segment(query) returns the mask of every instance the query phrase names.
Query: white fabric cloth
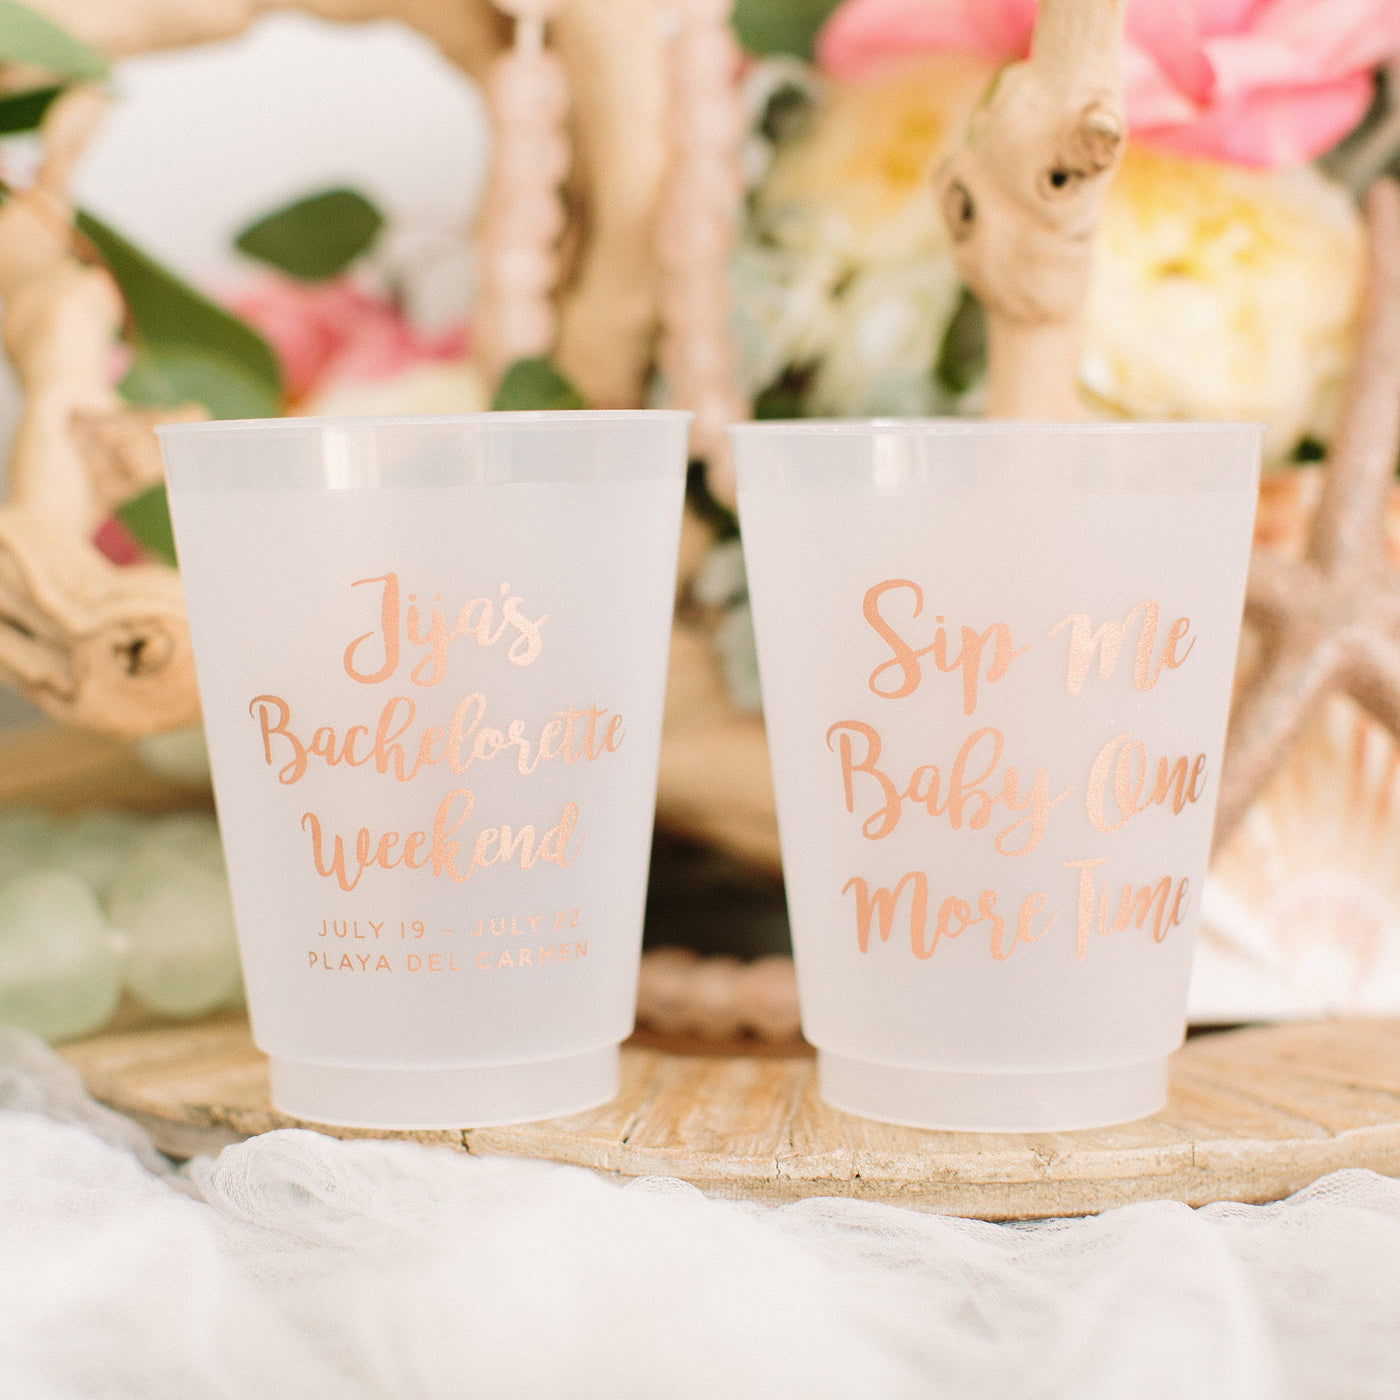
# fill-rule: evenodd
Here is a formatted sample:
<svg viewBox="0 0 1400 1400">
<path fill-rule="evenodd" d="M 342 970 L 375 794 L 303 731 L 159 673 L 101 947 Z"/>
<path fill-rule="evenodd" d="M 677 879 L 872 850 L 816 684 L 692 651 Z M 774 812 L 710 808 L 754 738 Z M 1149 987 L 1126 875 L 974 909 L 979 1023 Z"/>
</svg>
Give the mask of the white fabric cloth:
<svg viewBox="0 0 1400 1400">
<path fill-rule="evenodd" d="M 827 1198 L 774 1209 L 711 1200 L 683 1184 L 652 1179 L 620 1186 L 581 1170 L 383 1141 L 339 1141 L 308 1132 L 275 1132 L 174 1170 L 130 1122 L 90 1102 L 73 1073 L 37 1041 L 0 1030 L 0 1396 L 37 1400 L 282 1400 L 282 1396 L 355 1400 L 605 1400 L 683 1400 L 1064 1397 L 1074 1400 L 1306 1400 L 1400 1396 L 1400 1183 L 1364 1171 L 1341 1172 L 1275 1207 L 1138 1205 L 1081 1221 L 1005 1227 Z"/>
</svg>

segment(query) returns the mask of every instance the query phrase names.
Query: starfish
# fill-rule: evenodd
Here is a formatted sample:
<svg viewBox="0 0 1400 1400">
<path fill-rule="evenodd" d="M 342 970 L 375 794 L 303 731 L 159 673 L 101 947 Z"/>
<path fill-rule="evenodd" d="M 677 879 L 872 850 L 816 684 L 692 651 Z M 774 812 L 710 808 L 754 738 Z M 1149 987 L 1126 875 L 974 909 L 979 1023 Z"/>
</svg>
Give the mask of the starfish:
<svg viewBox="0 0 1400 1400">
<path fill-rule="evenodd" d="M 1266 643 L 1266 661 L 1236 702 L 1228 736 L 1215 833 L 1216 849 L 1221 847 L 1329 693 L 1345 692 L 1400 739 L 1400 571 L 1386 564 L 1383 520 L 1400 450 L 1400 186 L 1388 179 L 1373 183 L 1366 200 L 1369 262 L 1362 337 L 1326 472 L 1325 483 L 1303 559 L 1294 561 L 1257 549 L 1252 556 L 1245 603 L 1245 618 L 1260 628 Z"/>
</svg>

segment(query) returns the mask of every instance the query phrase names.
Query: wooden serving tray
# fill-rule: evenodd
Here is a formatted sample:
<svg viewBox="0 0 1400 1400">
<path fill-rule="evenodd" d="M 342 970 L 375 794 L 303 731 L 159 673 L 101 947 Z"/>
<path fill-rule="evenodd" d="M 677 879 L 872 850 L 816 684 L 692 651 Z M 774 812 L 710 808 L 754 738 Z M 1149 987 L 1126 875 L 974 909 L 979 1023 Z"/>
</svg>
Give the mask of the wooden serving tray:
<svg viewBox="0 0 1400 1400">
<path fill-rule="evenodd" d="M 75 728 L 44 723 L 0 735 L 0 807 L 16 804 L 33 805 L 59 814 L 99 807 L 156 814 L 193 808 L 212 809 L 212 798 L 207 788 L 190 787 L 159 777 L 141 764 L 132 746 L 110 737 Z"/>
<path fill-rule="evenodd" d="M 827 1107 L 815 1096 L 811 1055 L 682 1055 L 633 1041 L 623 1048 L 621 1095 L 608 1106 L 572 1117 L 506 1128 L 400 1134 L 318 1128 L 341 1137 L 407 1137 L 477 1154 L 511 1154 L 585 1166 L 623 1177 L 656 1174 L 679 1177 L 712 1194 L 777 1202 L 822 1195 L 848 1196 L 991 1220 L 1088 1214 L 1131 1202 L 1168 1198 L 1196 1205 L 1219 1200 L 1262 1202 L 1278 1199 L 1341 1167 L 1363 1167 L 1400 1176 L 1400 1021 L 1396 1020 L 1351 1020 L 1240 1030 L 1195 1037 L 1173 1057 L 1170 1105 L 1154 1118 L 1112 1129 L 1060 1134 L 1006 1135 L 925 1132 L 866 1121 Z M 265 1057 L 253 1047 L 245 1019 L 227 1016 L 202 1023 L 110 1034 L 62 1049 L 96 1097 L 140 1121 L 164 1150 L 181 1157 L 207 1152 L 273 1128 L 312 1127 L 277 1113 L 269 1103 Z"/>
<path fill-rule="evenodd" d="M 815 1195 L 850 1196 L 987 1219 L 1070 1216 L 1148 1199 L 1265 1201 L 1279 1198 L 1340 1167 L 1356 1165 L 1400 1176 L 1400 1021 L 1351 1020 L 1229 1032 L 1192 1039 L 1174 1058 L 1170 1106 L 1156 1117 L 1115 1129 L 1025 1136 L 919 1132 L 855 1118 L 825 1106 L 814 1094 L 812 1059 L 793 1046 L 786 1054 L 719 1053 L 702 1042 L 631 1043 L 623 1049 L 623 1088 L 616 1101 L 589 1114 L 509 1128 L 404 1135 L 478 1154 L 507 1153 L 582 1165 L 624 1177 L 652 1174 L 678 1176 L 713 1194 L 780 1202 Z M 63 1048 L 95 1096 L 143 1123 L 159 1147 L 179 1157 L 214 1151 L 250 1135 L 300 1124 L 273 1111 L 268 1100 L 266 1065 L 240 1016 L 153 1029 L 131 1008 L 106 1035 Z M 44 727 L 0 737 L 0 804 L 26 800 L 59 812 L 97 805 L 154 811 L 209 803 L 209 796 L 165 782 L 142 769 L 125 745 L 80 731 Z M 369 1134 L 322 1127 L 345 1138 Z"/>
</svg>

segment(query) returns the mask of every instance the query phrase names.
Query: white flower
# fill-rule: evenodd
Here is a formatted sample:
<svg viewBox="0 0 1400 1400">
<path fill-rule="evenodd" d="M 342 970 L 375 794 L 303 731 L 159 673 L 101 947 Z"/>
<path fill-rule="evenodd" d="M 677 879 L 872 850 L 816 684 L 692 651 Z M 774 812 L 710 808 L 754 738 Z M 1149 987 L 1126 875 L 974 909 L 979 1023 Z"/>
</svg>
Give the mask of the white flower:
<svg viewBox="0 0 1400 1400">
<path fill-rule="evenodd" d="M 1268 173 L 1130 149 L 1107 198 L 1087 308 L 1082 383 L 1111 411 L 1134 418 L 1264 419 L 1269 425 L 1267 455 L 1282 456 L 1303 436 L 1328 436 L 1340 381 L 1350 364 L 1364 248 L 1361 222 L 1348 193 L 1310 167 Z"/>
<path fill-rule="evenodd" d="M 937 385 L 933 371 L 942 339 L 958 305 L 962 286 L 951 258 L 936 255 L 922 258 L 901 267 L 876 266 L 853 275 L 834 305 L 834 333 L 813 382 L 808 404 L 810 413 L 840 416 L 924 416 L 948 410 L 950 397 Z"/>
<path fill-rule="evenodd" d="M 729 608 L 719 622 L 713 637 L 713 644 L 719 656 L 727 691 L 737 709 L 757 714 L 762 708 L 756 641 L 750 604 L 746 601 Z"/>
<path fill-rule="evenodd" d="M 756 713 L 761 710 L 757 650 L 742 550 L 739 538 L 720 541 L 709 552 L 691 584 L 694 599 L 705 606 L 722 610 L 710 640 L 718 656 L 728 696 L 739 710 Z"/>
<path fill-rule="evenodd" d="M 839 323 L 832 290 L 842 277 L 841 265 L 829 255 L 810 256 L 780 247 L 746 243 L 736 251 L 732 266 L 735 301 L 734 331 L 741 388 L 752 397 L 771 385 L 789 367 L 806 367 L 820 360 L 836 342 Z"/>
<path fill-rule="evenodd" d="M 959 279 L 933 195 L 932 172 L 986 81 L 989 69 L 965 59 L 919 60 L 867 82 L 830 88 L 803 135 L 778 147 L 767 176 L 754 197 L 749 229 L 735 262 L 736 324 L 744 386 L 751 393 L 762 391 L 790 367 L 816 372 L 804 406 L 810 414 L 929 414 L 950 406 L 932 377 L 938 349 L 958 301 Z"/>
<path fill-rule="evenodd" d="M 747 585 L 745 565 L 740 540 L 736 537 L 717 542 L 709 551 L 691 583 L 691 590 L 697 602 L 707 607 L 725 608 L 747 599 Z"/>
</svg>

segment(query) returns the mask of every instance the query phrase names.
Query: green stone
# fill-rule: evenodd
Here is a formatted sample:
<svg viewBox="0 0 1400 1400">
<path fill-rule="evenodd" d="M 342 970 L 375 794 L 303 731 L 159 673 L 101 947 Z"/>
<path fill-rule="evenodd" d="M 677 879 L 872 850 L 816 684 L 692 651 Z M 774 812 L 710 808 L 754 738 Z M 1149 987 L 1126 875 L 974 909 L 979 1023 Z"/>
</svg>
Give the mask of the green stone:
<svg viewBox="0 0 1400 1400">
<path fill-rule="evenodd" d="M 56 829 L 56 820 L 44 812 L 24 805 L 0 809 L 0 883 L 46 864 L 49 846 Z"/>
<path fill-rule="evenodd" d="M 100 899 L 104 899 L 132 851 L 144 824 L 141 818 L 133 814 L 108 811 L 91 811 L 58 826 L 49 844 L 46 864 L 73 874 L 86 881 Z"/>
<path fill-rule="evenodd" d="M 53 1041 L 95 1033 L 112 1017 L 121 993 L 121 969 L 113 938 L 94 893 L 85 882 L 70 873 L 53 870 L 31 870 L 0 884 L 0 1023 L 14 1024 Z"/>
<path fill-rule="evenodd" d="M 133 856 L 114 883 L 107 902 L 108 917 L 125 939 L 125 972 L 128 989 L 152 1009 L 174 1016 L 196 1016 L 241 998 L 241 981 L 230 893 L 221 863 L 215 867 L 197 842 L 185 849 L 174 839 L 168 845 L 152 844 Z"/>
</svg>

